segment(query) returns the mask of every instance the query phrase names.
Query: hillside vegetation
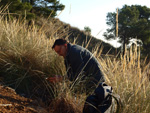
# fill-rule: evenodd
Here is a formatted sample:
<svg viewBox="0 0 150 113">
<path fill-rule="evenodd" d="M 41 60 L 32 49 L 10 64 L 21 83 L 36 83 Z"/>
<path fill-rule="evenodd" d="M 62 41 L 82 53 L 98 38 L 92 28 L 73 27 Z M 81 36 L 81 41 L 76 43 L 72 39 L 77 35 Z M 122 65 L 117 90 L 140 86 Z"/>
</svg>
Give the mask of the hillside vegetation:
<svg viewBox="0 0 150 113">
<path fill-rule="evenodd" d="M 35 21 L 35 25 L 37 25 L 42 28 L 47 29 L 46 34 L 47 38 L 50 38 L 52 33 L 55 37 L 64 38 L 66 38 L 69 42 L 79 44 L 77 45 L 81 45 L 87 48 L 91 51 L 96 48 L 100 49 L 99 50 L 103 48 L 102 54 L 109 54 L 114 55 L 116 51 L 116 49 L 117 49 L 118 53 L 120 49 L 120 48 L 114 48 L 113 46 L 108 43 L 106 43 L 103 41 L 92 36 L 93 35 L 88 35 L 83 31 L 75 27 L 70 26 L 70 24 L 65 23 L 61 21 L 57 18 L 48 18 L 50 19 L 39 18 L 37 22 L 37 20 Z M 51 25 L 53 25 L 54 30 L 49 30 L 49 26 L 51 22 Z"/>
<path fill-rule="evenodd" d="M 46 19 L 41 18 L 28 24 L 27 20 L 12 19 L 1 16 L 0 19 L 0 83 L 12 87 L 19 94 L 29 98 L 42 99 L 50 107 L 49 112 L 54 113 L 81 113 L 86 96 L 85 94 L 80 92 L 74 94 L 74 88 L 79 88 L 80 80 L 78 83 L 70 82 L 65 75 L 66 73 L 63 58 L 58 56 L 51 48 L 52 44 L 53 44 L 55 39 L 64 37 L 72 42 L 76 43 L 80 42 L 78 40 L 82 38 L 83 36 L 76 39 L 77 35 L 78 34 L 74 32 L 79 30 L 72 28 L 72 33 L 71 30 L 67 32 L 68 25 L 65 27 L 55 20 L 51 19 L 47 21 Z M 135 47 L 130 50 L 126 51 L 124 56 L 120 55 L 119 58 L 101 57 L 101 54 L 103 49 L 99 49 L 100 44 L 93 48 L 93 53 L 98 59 L 98 60 L 102 66 L 106 79 L 106 83 L 112 86 L 115 93 L 119 94 L 122 100 L 123 104 L 122 113 L 150 113 L 150 106 L 149 102 L 150 98 L 150 84 L 149 80 L 150 74 L 150 63 L 146 64 L 144 60 L 141 61 L 140 56 L 140 48 Z M 61 83 L 53 84 L 46 81 L 46 77 L 54 76 L 55 75 L 61 75 L 65 78 Z M 98 44 L 96 39 L 94 39 L 96 44 L 94 42 L 87 40 L 87 42 L 81 41 L 84 46 L 89 46 L 93 44 L 95 45 Z M 72 39 L 69 39 L 71 35 Z"/>
</svg>

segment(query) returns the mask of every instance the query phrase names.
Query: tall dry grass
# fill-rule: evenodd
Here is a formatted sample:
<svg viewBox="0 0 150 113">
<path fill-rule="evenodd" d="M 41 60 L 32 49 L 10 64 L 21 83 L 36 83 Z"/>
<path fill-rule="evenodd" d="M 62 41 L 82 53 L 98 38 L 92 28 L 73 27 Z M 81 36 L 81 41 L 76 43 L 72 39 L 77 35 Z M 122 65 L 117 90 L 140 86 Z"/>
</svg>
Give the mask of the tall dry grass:
<svg viewBox="0 0 150 113">
<path fill-rule="evenodd" d="M 49 26 L 44 27 L 45 23 L 41 26 L 35 26 L 33 21 L 32 25 L 28 26 L 28 23 L 24 20 L 10 19 L 9 17 L 1 16 L 0 19 L 0 69 L 0 74 L 3 79 L 1 82 L 13 87 L 17 90 L 21 90 L 23 94 L 24 93 L 28 93 L 31 94 L 31 89 L 35 91 L 40 88 L 39 82 L 43 82 L 42 85 L 46 84 L 46 81 L 42 81 L 40 80 L 45 80 L 44 78 L 46 77 L 53 76 L 56 74 L 63 75 L 64 71 L 63 61 L 61 57 L 60 59 L 51 48 L 52 45 L 56 37 L 54 33 L 49 34 L 50 38 L 49 36 L 45 34 L 45 32 L 57 30 L 57 28 L 54 29 L 54 25 L 53 24 L 49 24 Z M 36 79 L 35 81 L 33 80 Z"/>
<path fill-rule="evenodd" d="M 52 22 L 42 21 L 41 20 L 42 26 L 38 26 L 34 25 L 34 23 L 30 26 L 27 25 L 26 20 L 21 21 L 16 19 L 10 19 L 8 20 L 2 16 L 0 18 L 0 75 L 1 77 L 0 82 L 4 83 L 8 85 L 12 86 L 16 89 L 23 90 L 22 92 L 27 92 L 31 95 L 39 89 L 44 88 L 40 86 L 43 86 L 47 88 L 50 87 L 44 77 L 52 76 L 56 74 L 60 75 L 64 75 L 66 74 L 64 64 L 63 59 L 55 54 L 51 47 L 55 39 L 58 38 L 59 34 L 56 35 L 58 29 L 60 31 L 59 25 L 55 26 Z M 150 83 L 148 78 L 149 70 L 150 66 L 145 64 L 143 60 L 141 63 L 140 55 L 140 51 L 136 48 L 132 49 L 126 52 L 125 56 L 120 56 L 120 58 L 114 58 L 106 57 L 102 58 L 100 57 L 101 51 L 95 50 L 96 55 L 103 69 L 106 79 L 106 83 L 112 86 L 114 90 L 114 92 L 120 95 L 123 102 L 123 113 L 150 113 Z M 66 112 L 70 112 L 81 113 L 84 103 L 86 96 L 85 94 L 74 94 L 70 88 L 73 83 L 70 83 L 66 77 L 64 76 L 64 81 L 60 82 L 62 83 L 55 84 L 53 90 L 49 90 L 49 92 L 53 91 L 54 97 L 50 107 L 50 112 L 57 113 L 62 111 Z M 29 90 L 32 89 L 32 91 Z"/>
<path fill-rule="evenodd" d="M 113 88 L 115 93 L 119 94 L 123 103 L 123 113 L 149 113 L 150 111 L 150 83 L 149 79 L 150 75 L 150 64 L 146 64 L 145 61 L 140 59 L 140 48 L 136 47 L 131 47 L 130 50 L 126 51 L 124 56 L 120 56 L 120 58 L 118 59 L 114 58 L 114 59 L 107 58 L 105 59 L 101 59 L 100 62 L 103 68 L 104 73 L 108 84 L 110 84 Z"/>
<path fill-rule="evenodd" d="M 123 106 L 122 107 L 122 111 L 119 113 L 149 113 L 150 111 L 150 83 L 149 79 L 150 73 L 150 63 L 148 64 L 146 63 L 146 59 L 142 60 L 141 61 L 140 54 L 140 50 L 141 49 L 136 46 L 135 47 L 131 47 L 130 50 L 126 50 L 125 55 L 112 58 L 107 56 L 102 58 L 101 55 L 101 51 L 103 50 L 98 51 L 95 47 L 95 51 L 93 51 L 100 63 L 102 67 L 102 70 L 104 74 L 106 79 L 106 83 L 112 86 L 115 93 L 119 95 L 120 95 Z M 64 103 L 69 100 L 69 103 L 75 103 L 72 101 L 74 101 L 79 104 L 76 104 L 76 113 L 78 113 L 82 112 L 83 105 L 87 95 L 81 94 L 76 99 L 76 95 L 72 95 L 71 91 L 68 86 L 60 84 L 56 89 L 57 90 L 58 90 L 60 95 L 54 101 L 55 105 L 54 105 L 56 109 L 52 112 L 57 113 L 58 108 L 65 108 L 65 111 L 68 105 Z M 65 100 L 63 99 L 65 98 L 67 100 L 63 103 L 67 106 L 62 105 L 60 107 L 60 103 Z M 74 104 L 73 104 L 71 108 L 73 108 Z M 116 108 L 115 112 L 118 109 Z M 63 94 L 63 98 L 61 98 L 62 96 Z M 66 83 L 65 81 L 64 84 Z M 75 83 L 70 83 L 73 84 Z M 65 89 L 63 90 L 60 89 Z"/>
</svg>

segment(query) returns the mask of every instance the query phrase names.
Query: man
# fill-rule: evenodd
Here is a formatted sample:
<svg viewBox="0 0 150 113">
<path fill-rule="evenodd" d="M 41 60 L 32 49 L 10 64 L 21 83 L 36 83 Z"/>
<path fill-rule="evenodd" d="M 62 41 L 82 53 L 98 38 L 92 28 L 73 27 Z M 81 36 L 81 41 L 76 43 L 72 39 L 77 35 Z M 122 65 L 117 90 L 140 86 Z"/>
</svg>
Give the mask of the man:
<svg viewBox="0 0 150 113">
<path fill-rule="evenodd" d="M 83 113 L 95 113 L 99 112 L 104 113 L 109 108 L 110 108 L 111 103 L 111 99 L 110 95 L 107 95 L 105 93 L 104 87 L 102 86 L 108 86 L 104 84 L 104 76 L 101 70 L 101 67 L 98 61 L 97 60 L 90 51 L 78 45 L 73 45 L 67 42 L 66 40 L 62 39 L 57 39 L 52 47 L 58 55 L 63 56 L 65 61 L 65 65 L 67 70 L 67 75 L 70 81 L 75 81 L 78 79 L 82 80 L 80 81 L 85 81 L 85 89 L 88 94 L 92 89 L 95 89 L 94 94 L 89 96 L 86 101 L 83 111 Z M 109 90 L 110 91 L 112 90 L 111 87 L 107 87 Z M 54 78 L 52 78 L 52 81 L 54 81 Z M 97 88 L 97 86 L 100 82 L 100 84 Z M 105 97 L 107 96 L 107 100 Z M 94 106 L 96 107 L 93 107 Z"/>
</svg>

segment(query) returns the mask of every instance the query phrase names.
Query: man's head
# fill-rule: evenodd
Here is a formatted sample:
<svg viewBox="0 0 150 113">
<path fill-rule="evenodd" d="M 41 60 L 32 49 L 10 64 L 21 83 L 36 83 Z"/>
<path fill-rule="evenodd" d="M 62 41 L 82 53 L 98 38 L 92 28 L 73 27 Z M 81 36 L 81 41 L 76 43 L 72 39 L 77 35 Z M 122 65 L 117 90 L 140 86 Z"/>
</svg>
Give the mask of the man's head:
<svg viewBox="0 0 150 113">
<path fill-rule="evenodd" d="M 53 44 L 52 49 L 54 49 L 56 53 L 60 55 L 61 56 L 65 57 L 67 53 L 67 44 L 68 42 L 66 40 L 62 39 L 57 39 L 56 41 L 55 39 L 54 46 Z"/>
</svg>

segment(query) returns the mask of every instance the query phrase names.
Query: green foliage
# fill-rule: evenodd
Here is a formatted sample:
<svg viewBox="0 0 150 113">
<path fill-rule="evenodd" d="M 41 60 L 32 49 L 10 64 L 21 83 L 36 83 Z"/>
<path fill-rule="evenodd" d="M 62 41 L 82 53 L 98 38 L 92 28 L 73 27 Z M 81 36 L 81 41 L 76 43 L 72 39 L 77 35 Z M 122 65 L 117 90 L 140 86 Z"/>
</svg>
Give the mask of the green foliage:
<svg viewBox="0 0 150 113">
<path fill-rule="evenodd" d="M 0 4 L 0 6 L 4 6 L 3 7 L 7 5 L 9 5 L 9 7 L 8 8 L 10 13 L 16 13 L 20 11 L 22 11 L 20 12 L 27 10 L 25 11 L 30 11 L 32 7 L 29 3 L 23 3 L 19 1 L 21 0 L 4 0 L 6 1 L 1 1 Z"/>
<path fill-rule="evenodd" d="M 90 35 L 91 33 L 91 28 L 87 26 L 86 27 L 85 25 L 84 30 L 87 35 Z"/>
<path fill-rule="evenodd" d="M 44 7 L 34 7 L 34 11 L 36 15 L 47 17 L 50 15 L 51 17 L 55 17 L 56 16 L 56 12 L 54 12 L 54 11 Z"/>
<path fill-rule="evenodd" d="M 26 17 L 30 19 L 35 17 L 33 13 L 32 15 L 30 12 L 32 8 L 33 7 L 29 4 L 31 3 L 24 2 L 26 3 L 23 3 L 19 0 L 5 0 L 4 2 L 4 0 L 0 2 L 0 6 L 2 6 L 2 8 L 8 5 L 8 9 L 6 10 L 9 10 L 9 15 L 11 15 L 11 17 L 24 17 L 22 18 Z"/>
<path fill-rule="evenodd" d="M 9 13 L 13 14 L 12 15 L 16 17 L 20 17 L 20 15 L 23 17 L 27 17 L 27 19 L 31 19 L 30 20 L 35 18 L 35 16 L 40 16 L 49 17 L 47 16 L 55 17 L 57 15 L 56 12 L 59 11 L 63 10 L 65 6 L 59 3 L 59 1 L 55 0 L 3 0 L 0 2 L 0 6 L 2 6 L 2 8 L 6 6 L 7 5 L 8 5 Z"/>
<path fill-rule="evenodd" d="M 23 15 L 25 16 L 23 17 L 27 16 L 26 17 L 27 20 L 31 20 L 35 18 L 37 16 L 33 13 L 28 12 L 27 15 Z"/>
<path fill-rule="evenodd" d="M 50 15 L 51 17 L 55 17 L 56 16 L 56 12 L 59 11 L 63 10 L 65 7 L 64 5 L 59 3 L 59 1 L 55 0 L 31 0 L 30 3 L 31 5 L 32 3 L 33 9 L 32 10 L 36 15 L 41 16 L 39 15 L 47 17 Z"/>
<path fill-rule="evenodd" d="M 125 45 L 125 44 L 129 44 L 130 40 L 134 38 L 136 38 L 142 40 L 143 44 L 143 52 L 150 55 L 149 50 L 147 51 L 145 50 L 144 52 L 145 47 L 150 46 L 150 27 L 150 8 L 145 7 L 147 6 L 134 5 L 130 6 L 124 5 L 123 8 L 119 9 L 118 14 L 118 33 L 119 41 Z M 107 25 L 111 26 L 110 27 L 110 28 L 106 30 L 108 31 L 104 33 L 104 35 L 106 38 L 107 39 L 113 39 L 115 38 L 116 26 L 116 12 L 111 13 L 110 11 L 107 15 Z"/>
</svg>

